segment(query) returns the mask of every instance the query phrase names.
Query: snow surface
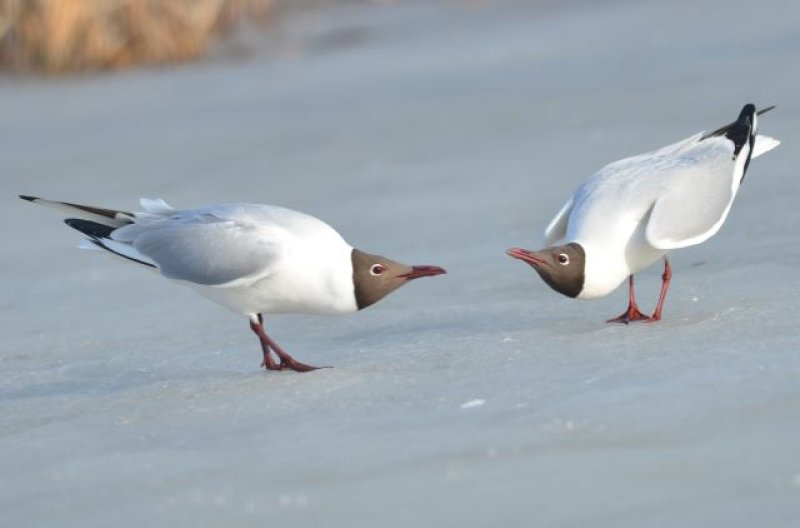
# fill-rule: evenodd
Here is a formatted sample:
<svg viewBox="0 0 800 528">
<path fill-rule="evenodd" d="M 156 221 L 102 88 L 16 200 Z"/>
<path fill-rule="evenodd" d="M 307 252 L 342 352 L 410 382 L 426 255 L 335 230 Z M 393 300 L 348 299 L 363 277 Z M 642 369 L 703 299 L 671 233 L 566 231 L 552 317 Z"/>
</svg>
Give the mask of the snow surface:
<svg viewBox="0 0 800 528">
<path fill-rule="evenodd" d="M 0 330 L 0 526 L 11 526 L 438 526 L 792 527 L 800 525 L 800 342 L 798 335 L 800 180 L 796 164 L 800 124 L 800 6 L 780 1 L 512 2 L 407 2 L 313 10 L 285 21 L 252 57 L 216 58 L 182 67 L 57 80 L 0 78 L 0 243 Z M 411 284 L 365 312 L 343 317 L 287 316 L 268 318 L 268 331 L 301 361 L 337 367 L 304 375 L 259 371 L 260 352 L 245 320 L 135 267 L 74 248 L 78 238 L 54 213 L 19 200 L 18 193 L 131 209 L 140 196 L 161 196 L 178 206 L 244 200 L 296 207 L 328 221 L 358 247 L 411 263 L 444 265 L 450 274 Z M 525 265 L 504 255 L 507 246 L 538 246 L 543 228 L 579 181 L 602 165 L 729 122 L 748 101 L 779 107 L 760 121 L 762 132 L 783 139 L 783 145 L 754 163 L 725 227 L 708 243 L 673 254 L 673 284 L 661 325 L 610 326 L 603 322 L 626 306 L 624 287 L 601 301 L 579 302 L 554 294 Z M 639 278 L 641 305 L 650 310 L 660 284 L 657 265 Z"/>
</svg>

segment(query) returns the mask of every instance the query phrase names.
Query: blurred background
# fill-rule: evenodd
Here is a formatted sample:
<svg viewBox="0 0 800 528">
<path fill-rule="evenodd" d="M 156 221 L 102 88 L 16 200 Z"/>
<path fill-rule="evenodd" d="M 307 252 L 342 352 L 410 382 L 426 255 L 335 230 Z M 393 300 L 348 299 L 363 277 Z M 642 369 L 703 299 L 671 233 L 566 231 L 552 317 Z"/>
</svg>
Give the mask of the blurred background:
<svg viewBox="0 0 800 528">
<path fill-rule="evenodd" d="M 800 214 L 796 154 L 800 84 L 800 7 L 781 0 L 588 1 L 584 0 L 0 0 L 0 468 L 0 526 L 349 526 L 796 526 L 800 515 L 800 398 L 796 300 L 800 294 Z M 163 198 L 176 207 L 244 201 L 282 205 L 310 213 L 333 225 L 354 246 L 407 262 L 443 265 L 449 274 L 412 284 L 368 310 L 345 317 L 270 316 L 266 329 L 300 361 L 337 367 L 301 376 L 259 371 L 260 350 L 244 319 L 138 269 L 75 248 L 78 238 L 55 213 L 17 199 L 17 193 L 128 210 L 143 196 Z M 621 327 L 603 323 L 627 305 L 625 288 L 599 301 L 578 302 L 553 293 L 526 267 L 503 255 L 508 246 L 539 246 L 542 230 L 579 182 L 610 161 L 647 151 L 732 121 L 747 102 L 778 107 L 758 121 L 762 131 L 783 141 L 779 148 L 754 162 L 726 225 L 713 240 L 673 255 L 673 280 L 662 324 Z M 636 281 L 641 306 L 649 311 L 658 294 L 660 269 L 656 266 Z"/>
<path fill-rule="evenodd" d="M 266 19 L 274 5 L 268 0 L 178 0 L 166 2 L 151 0 L 5 0 L 0 5 L 0 20 L 3 66 L 9 70 L 50 73 L 63 73 L 124 68 L 137 65 L 173 63 L 198 58 L 207 50 L 214 38 L 244 19 Z"/>
</svg>

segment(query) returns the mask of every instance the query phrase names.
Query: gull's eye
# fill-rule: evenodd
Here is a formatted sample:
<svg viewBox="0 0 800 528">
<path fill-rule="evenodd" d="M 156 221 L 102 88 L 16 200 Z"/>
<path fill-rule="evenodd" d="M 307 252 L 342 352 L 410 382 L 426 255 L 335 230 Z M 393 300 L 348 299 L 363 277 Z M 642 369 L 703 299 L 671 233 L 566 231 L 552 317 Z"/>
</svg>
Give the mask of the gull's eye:
<svg viewBox="0 0 800 528">
<path fill-rule="evenodd" d="M 381 274 L 386 270 L 385 266 L 384 266 L 380 264 L 375 264 L 370 267 L 370 271 L 371 275 L 376 276 L 380 275 Z"/>
<path fill-rule="evenodd" d="M 558 262 L 562 265 L 565 266 L 569 264 L 569 258 L 567 254 L 565 253 L 560 253 L 557 258 Z"/>
</svg>

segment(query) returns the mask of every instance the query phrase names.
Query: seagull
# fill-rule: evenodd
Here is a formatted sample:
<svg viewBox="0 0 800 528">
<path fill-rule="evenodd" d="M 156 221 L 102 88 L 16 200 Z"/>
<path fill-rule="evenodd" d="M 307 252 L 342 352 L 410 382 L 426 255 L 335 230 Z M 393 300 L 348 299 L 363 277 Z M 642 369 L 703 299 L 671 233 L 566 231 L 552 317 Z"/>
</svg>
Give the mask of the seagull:
<svg viewBox="0 0 800 528">
<path fill-rule="evenodd" d="M 166 278 L 189 286 L 205 297 L 249 318 L 251 330 L 258 336 L 263 354 L 262 366 L 269 370 L 291 370 L 304 373 L 319 368 L 299 362 L 283 350 L 264 330 L 263 314 L 295 313 L 318 314 L 336 314 L 353 312 L 368 307 L 411 280 L 446 273 L 438 266 L 410 266 L 354 248 L 331 226 L 308 214 L 276 206 L 253 204 L 220 204 L 192 209 L 175 209 L 160 199 L 140 199 L 141 212 L 129 212 L 48 200 L 21 194 L 22 199 L 59 210 L 67 214 L 65 223 L 85 235 L 80 248 L 102 250 L 141 267 L 156 271 Z"/>
<path fill-rule="evenodd" d="M 507 254 L 532 266 L 552 289 L 571 298 L 592 299 L 608 295 L 627 278 L 629 286 L 629 307 L 624 313 L 607 322 L 657 321 L 661 319 L 663 307 L 672 274 L 667 255 L 670 250 L 702 243 L 718 232 L 725 220 L 751 160 L 777 147 L 780 141 L 757 133 L 757 116 L 771 110 L 774 106 L 757 111 L 753 104 L 746 104 L 736 121 L 707 134 L 700 133 L 655 151 L 613 162 L 594 174 L 579 187 L 550 222 L 544 233 L 546 248 L 536 251 L 517 248 L 508 249 Z M 634 293 L 634 274 L 662 258 L 664 262 L 661 291 L 653 314 L 647 317 L 638 309 Z"/>
</svg>

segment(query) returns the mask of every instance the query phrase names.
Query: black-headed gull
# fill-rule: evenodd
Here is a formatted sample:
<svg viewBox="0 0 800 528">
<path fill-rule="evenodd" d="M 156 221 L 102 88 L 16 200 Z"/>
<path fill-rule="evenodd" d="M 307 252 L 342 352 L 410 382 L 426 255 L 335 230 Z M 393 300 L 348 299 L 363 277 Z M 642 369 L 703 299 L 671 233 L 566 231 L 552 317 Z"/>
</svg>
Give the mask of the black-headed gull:
<svg viewBox="0 0 800 528">
<path fill-rule="evenodd" d="M 773 108 L 769 107 L 758 112 L 753 104 L 746 104 L 736 121 L 708 134 L 701 133 L 658 150 L 611 163 L 592 176 L 576 190 L 545 230 L 546 248 L 538 251 L 513 248 L 506 253 L 531 265 L 551 288 L 567 296 L 580 299 L 592 299 L 606 295 L 615 289 L 627 278 L 629 282 L 629 307 L 624 313 L 608 322 L 659 321 L 672 274 L 666 254 L 671 250 L 701 243 L 717 233 L 725 220 L 752 158 L 756 158 L 779 145 L 776 139 L 756 134 L 757 116 Z M 645 316 L 638 309 L 634 295 L 633 274 L 664 257 L 661 293 L 652 316 Z"/>
<path fill-rule="evenodd" d="M 264 331 L 262 314 L 291 313 L 332 314 L 353 312 L 373 304 L 412 279 L 446 273 L 438 266 L 409 266 L 355 249 L 331 227 L 313 216 L 281 207 L 251 204 L 225 204 L 177 211 L 162 200 L 141 199 L 142 212 L 128 212 L 46 200 L 30 196 L 19 196 L 26 200 L 61 210 L 70 216 L 65 222 L 85 235 L 81 248 L 101 249 L 144 267 L 159 271 L 165 277 L 193 287 L 199 294 L 250 318 L 250 327 L 259 337 L 263 354 L 263 366 L 270 370 L 289 369 L 302 372 L 316 369 L 292 358 Z"/>
</svg>

